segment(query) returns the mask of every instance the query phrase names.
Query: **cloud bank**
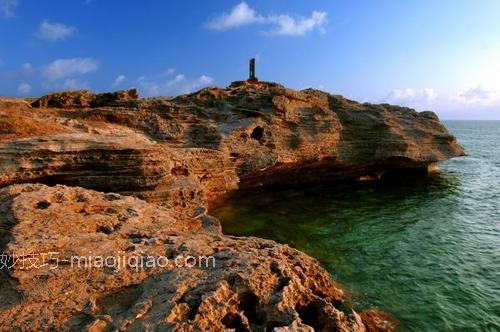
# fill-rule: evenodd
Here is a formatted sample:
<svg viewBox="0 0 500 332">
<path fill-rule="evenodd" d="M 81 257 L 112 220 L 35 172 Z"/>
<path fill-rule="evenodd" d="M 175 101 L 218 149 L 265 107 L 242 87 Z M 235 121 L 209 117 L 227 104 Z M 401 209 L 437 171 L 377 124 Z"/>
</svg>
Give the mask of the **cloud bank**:
<svg viewBox="0 0 500 332">
<path fill-rule="evenodd" d="M 476 86 L 461 92 L 458 94 L 457 99 L 467 104 L 475 104 L 485 106 L 491 106 L 500 105 L 500 92 L 496 90 L 486 88 L 480 85 Z"/>
<path fill-rule="evenodd" d="M 411 104 L 428 102 L 436 99 L 437 95 L 434 89 L 429 88 L 417 89 L 409 88 L 404 89 L 395 89 L 390 92 L 385 101 L 399 103 L 405 105 Z"/>
</svg>

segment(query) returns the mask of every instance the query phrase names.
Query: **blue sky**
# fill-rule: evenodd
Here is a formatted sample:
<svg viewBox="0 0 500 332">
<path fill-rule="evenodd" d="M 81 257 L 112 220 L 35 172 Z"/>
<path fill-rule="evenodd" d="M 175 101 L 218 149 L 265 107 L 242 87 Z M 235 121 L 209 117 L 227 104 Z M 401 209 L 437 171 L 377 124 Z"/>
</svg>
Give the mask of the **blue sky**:
<svg viewBox="0 0 500 332">
<path fill-rule="evenodd" d="M 313 87 L 361 101 L 402 104 L 421 110 L 435 110 L 443 119 L 500 119 L 500 0 L 475 0 L 351 1 L 296 1 L 274 0 L 221 1 L 57 0 L 0 0 L 0 95 L 17 96 L 38 96 L 55 90 L 88 88 L 99 92 L 137 86 L 143 96 L 160 95 L 175 95 L 196 90 L 206 85 L 227 86 L 231 81 L 246 79 L 248 58 L 257 57 L 257 76 L 262 80 L 275 81 L 296 89 Z"/>
</svg>

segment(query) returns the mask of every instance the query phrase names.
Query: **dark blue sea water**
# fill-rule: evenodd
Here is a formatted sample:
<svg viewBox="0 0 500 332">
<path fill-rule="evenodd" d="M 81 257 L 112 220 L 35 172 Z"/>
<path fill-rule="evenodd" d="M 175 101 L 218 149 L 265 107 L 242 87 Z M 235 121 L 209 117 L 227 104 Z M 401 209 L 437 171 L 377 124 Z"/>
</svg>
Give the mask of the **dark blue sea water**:
<svg viewBox="0 0 500 332">
<path fill-rule="evenodd" d="M 289 244 L 317 258 L 336 280 L 343 284 L 348 294 L 348 303 L 358 311 L 375 307 L 393 313 L 400 321 L 402 331 L 500 331 L 500 121 L 450 121 L 445 124 L 464 147 L 468 156 L 441 163 L 439 173 L 417 181 L 379 184 L 315 186 L 301 190 L 263 191 L 234 199 L 212 213 L 222 220 L 224 231 L 229 234 L 258 236 Z"/>
</svg>

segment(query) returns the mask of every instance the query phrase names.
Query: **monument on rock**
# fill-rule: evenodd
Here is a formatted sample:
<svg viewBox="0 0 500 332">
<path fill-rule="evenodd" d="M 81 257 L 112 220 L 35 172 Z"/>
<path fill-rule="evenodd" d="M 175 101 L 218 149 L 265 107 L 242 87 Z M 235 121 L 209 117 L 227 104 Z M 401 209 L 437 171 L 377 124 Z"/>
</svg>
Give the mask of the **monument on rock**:
<svg viewBox="0 0 500 332">
<path fill-rule="evenodd" d="M 254 82 L 258 81 L 257 77 L 255 75 L 255 58 L 251 58 L 249 62 L 249 77 L 248 81 Z"/>
</svg>

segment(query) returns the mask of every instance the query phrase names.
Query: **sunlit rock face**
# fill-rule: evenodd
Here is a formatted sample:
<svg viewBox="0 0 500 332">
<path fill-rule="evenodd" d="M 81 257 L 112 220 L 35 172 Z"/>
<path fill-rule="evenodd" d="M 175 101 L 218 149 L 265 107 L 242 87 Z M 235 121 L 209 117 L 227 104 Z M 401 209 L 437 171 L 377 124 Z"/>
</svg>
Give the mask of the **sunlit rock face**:
<svg viewBox="0 0 500 332">
<path fill-rule="evenodd" d="M 439 161 L 462 155 L 464 151 L 432 112 L 419 112 L 397 106 L 362 104 L 316 90 L 294 91 L 275 83 L 259 82 L 236 82 L 224 89 L 213 87 L 173 98 L 139 99 L 135 90 L 106 94 L 94 94 L 87 91 L 57 93 L 34 100 L 0 98 L 0 187 L 6 187 L 0 191 L 0 251 L 9 255 L 4 262 L 11 263 L 16 255 L 56 253 L 64 263 L 70 257 L 91 253 L 95 256 L 128 257 L 132 255 L 162 257 L 185 255 L 215 257 L 215 266 L 184 268 L 168 265 L 140 269 L 78 268 L 63 263 L 52 270 L 53 259 L 43 268 L 13 266 L 1 271 L 0 330 L 166 330 L 188 331 L 211 330 L 335 331 L 392 330 L 395 326 L 385 314 L 373 310 L 358 315 L 342 305 L 343 293 L 317 261 L 287 246 L 256 238 L 241 238 L 223 235 L 218 221 L 207 214 L 207 206 L 235 189 L 270 185 L 303 185 L 310 182 L 380 180 L 396 175 L 423 175 Z"/>
<path fill-rule="evenodd" d="M 234 329 L 240 331 L 281 329 L 330 331 L 334 330 L 365 331 L 359 315 L 339 310 L 344 294 L 317 261 L 287 246 L 256 238 L 222 236 L 218 221 L 201 211 L 198 215 L 189 216 L 128 196 L 101 193 L 78 187 L 56 186 L 50 187 L 40 184 L 11 185 L 0 191 L 0 235 L 3 239 L 1 249 L 12 258 L 10 269 L 1 271 L 0 330 L 87 330 L 91 331 L 132 330 L 220 331 Z M 164 257 L 169 259 L 152 265 L 131 263 L 133 257 Z M 103 266 L 97 265 L 97 256 L 108 260 Z M 116 264 L 118 258 L 127 265 Z M 32 258 L 28 253 L 40 254 Z"/>
<path fill-rule="evenodd" d="M 275 83 L 257 82 L 236 82 L 227 88 L 206 88 L 195 93 L 172 98 L 139 99 L 135 90 L 96 95 L 87 91 L 60 93 L 43 97 L 35 101 L 5 100 L 0 103 L 1 111 L 7 120 L 12 117 L 12 123 L 4 124 L 0 146 L 0 186 L 24 182 L 76 185 L 97 190 L 120 192 L 165 205 L 194 205 L 210 201 L 224 193 L 239 188 L 264 185 L 290 185 L 321 181 L 381 179 L 394 173 L 424 173 L 438 161 L 462 155 L 464 151 L 432 112 L 417 112 L 411 109 L 388 105 L 362 104 L 316 90 L 294 91 Z"/>
</svg>

